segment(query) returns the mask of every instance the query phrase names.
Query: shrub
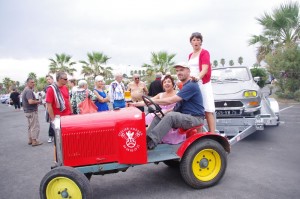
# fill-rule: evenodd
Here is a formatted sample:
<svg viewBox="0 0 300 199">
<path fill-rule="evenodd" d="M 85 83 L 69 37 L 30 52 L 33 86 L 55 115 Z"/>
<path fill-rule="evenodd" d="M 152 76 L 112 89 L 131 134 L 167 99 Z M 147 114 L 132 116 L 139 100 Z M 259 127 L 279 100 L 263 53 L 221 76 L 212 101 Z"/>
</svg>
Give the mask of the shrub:
<svg viewBox="0 0 300 199">
<path fill-rule="evenodd" d="M 260 81 L 257 82 L 258 85 L 262 88 L 264 87 L 268 78 L 268 76 L 265 70 L 265 69 L 257 67 L 255 67 L 251 69 L 250 70 L 253 77 L 260 77 Z"/>
<path fill-rule="evenodd" d="M 294 98 L 295 100 L 300 102 L 300 89 L 298 90 L 294 93 Z"/>
</svg>

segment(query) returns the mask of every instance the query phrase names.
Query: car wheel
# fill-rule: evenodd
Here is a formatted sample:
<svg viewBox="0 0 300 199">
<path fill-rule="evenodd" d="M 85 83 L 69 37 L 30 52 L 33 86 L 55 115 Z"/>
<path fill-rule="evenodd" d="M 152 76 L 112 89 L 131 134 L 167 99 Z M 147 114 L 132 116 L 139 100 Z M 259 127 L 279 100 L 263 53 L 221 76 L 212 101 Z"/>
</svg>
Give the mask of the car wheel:
<svg viewBox="0 0 300 199">
<path fill-rule="evenodd" d="M 59 167 L 50 171 L 45 175 L 40 184 L 40 199 L 58 199 L 62 198 L 83 199 L 88 199 L 92 198 L 92 190 L 88 179 L 82 173 L 75 169 L 71 167 Z"/>
<path fill-rule="evenodd" d="M 193 188 L 198 189 L 208 187 L 216 184 L 223 176 L 225 172 L 227 165 L 227 154 L 224 148 L 216 141 L 209 139 L 204 139 L 198 141 L 188 148 L 183 157 L 180 163 L 180 171 L 183 178 L 185 182 Z"/>
</svg>

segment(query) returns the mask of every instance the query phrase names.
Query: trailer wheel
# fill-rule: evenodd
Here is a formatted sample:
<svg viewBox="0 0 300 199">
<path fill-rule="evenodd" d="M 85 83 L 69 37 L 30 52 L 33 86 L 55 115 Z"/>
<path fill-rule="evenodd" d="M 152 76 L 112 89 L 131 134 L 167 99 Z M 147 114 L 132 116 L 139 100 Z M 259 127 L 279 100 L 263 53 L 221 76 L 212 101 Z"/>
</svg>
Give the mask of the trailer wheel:
<svg viewBox="0 0 300 199">
<path fill-rule="evenodd" d="M 92 190 L 88 179 L 82 173 L 75 169 L 71 167 L 59 167 L 50 171 L 45 175 L 40 184 L 40 199 L 59 199 L 63 198 L 82 199 L 88 199 L 93 198 L 92 194 Z"/>
<path fill-rule="evenodd" d="M 225 172 L 227 165 L 227 154 L 223 147 L 216 141 L 209 139 L 204 139 L 198 141 L 188 148 L 183 157 L 180 164 L 180 171 L 183 178 L 186 183 L 192 187 L 198 189 L 208 187 L 216 184 L 223 176 Z"/>
</svg>

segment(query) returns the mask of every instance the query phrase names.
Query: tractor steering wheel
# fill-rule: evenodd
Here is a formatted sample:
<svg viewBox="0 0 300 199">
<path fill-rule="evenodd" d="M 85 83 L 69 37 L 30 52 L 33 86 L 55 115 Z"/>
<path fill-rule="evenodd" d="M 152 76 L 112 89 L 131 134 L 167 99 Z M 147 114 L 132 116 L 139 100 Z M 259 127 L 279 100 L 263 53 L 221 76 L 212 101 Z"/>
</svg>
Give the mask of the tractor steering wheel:
<svg viewBox="0 0 300 199">
<path fill-rule="evenodd" d="M 162 111 L 160 106 L 153 102 L 150 98 L 151 97 L 149 97 L 145 95 L 143 95 L 142 98 L 145 104 L 148 108 L 148 112 L 150 113 L 154 113 L 155 115 L 156 116 L 161 119 L 163 116 L 164 118 L 164 113 Z M 154 108 L 151 106 L 152 104 L 154 107 Z M 161 115 L 158 115 L 159 114 Z"/>
</svg>

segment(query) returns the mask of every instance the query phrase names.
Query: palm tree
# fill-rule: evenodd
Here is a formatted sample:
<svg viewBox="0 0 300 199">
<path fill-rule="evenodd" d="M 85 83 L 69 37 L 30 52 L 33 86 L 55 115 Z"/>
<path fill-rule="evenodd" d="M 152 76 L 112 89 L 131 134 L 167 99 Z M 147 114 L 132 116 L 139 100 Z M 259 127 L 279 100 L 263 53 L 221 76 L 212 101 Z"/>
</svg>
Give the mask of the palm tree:
<svg viewBox="0 0 300 199">
<path fill-rule="evenodd" d="M 20 86 L 20 82 L 19 81 L 15 81 L 15 84 L 18 89 Z"/>
<path fill-rule="evenodd" d="M 229 63 L 230 66 L 233 66 L 234 65 L 234 61 L 232 60 L 230 60 Z"/>
<path fill-rule="evenodd" d="M 146 68 L 145 71 L 146 75 L 149 77 L 150 77 L 154 76 L 155 72 L 155 70 L 153 66 L 145 63 L 141 66 L 144 68 Z"/>
<path fill-rule="evenodd" d="M 109 79 L 113 78 L 113 74 L 112 71 L 113 71 L 112 67 L 105 67 L 103 71 L 103 74 L 102 74 L 105 79 Z"/>
<path fill-rule="evenodd" d="M 36 86 L 39 91 L 41 91 L 45 88 L 47 84 L 46 77 L 39 77 L 37 80 L 37 86 Z"/>
<path fill-rule="evenodd" d="M 161 51 L 157 53 L 152 52 L 151 55 L 152 55 L 151 60 L 151 61 L 156 72 L 163 72 L 161 73 L 166 74 L 166 72 L 170 71 L 170 67 L 174 65 L 175 63 L 175 62 L 171 60 L 177 55 L 175 54 L 169 54 L 165 51 Z"/>
<path fill-rule="evenodd" d="M 241 66 L 243 63 L 243 57 L 238 57 L 238 62 Z"/>
<path fill-rule="evenodd" d="M 3 85 L 7 93 L 9 90 L 10 86 L 11 86 L 13 81 L 8 77 L 5 77 L 3 80 Z"/>
<path fill-rule="evenodd" d="M 28 78 L 32 78 L 36 83 L 37 77 L 37 76 L 34 72 L 30 72 L 28 75 Z"/>
<path fill-rule="evenodd" d="M 263 33 L 260 35 L 253 35 L 249 41 L 249 45 L 254 45 L 258 44 L 257 51 L 257 59 L 258 63 L 265 59 L 265 56 L 269 53 L 273 52 L 274 49 L 281 46 L 285 46 L 286 44 L 299 42 L 300 34 L 300 27 L 299 6 L 299 2 L 290 2 L 283 4 L 278 8 L 274 9 L 272 14 L 264 13 L 264 15 L 256 19 L 259 23 L 259 24 L 263 26 Z"/>
<path fill-rule="evenodd" d="M 216 60 L 213 61 L 213 66 L 216 67 L 218 66 L 218 61 Z"/>
<path fill-rule="evenodd" d="M 93 52 L 91 53 L 87 53 L 88 59 L 88 61 L 84 61 L 82 60 L 78 62 L 82 64 L 83 64 L 81 74 L 83 74 L 86 78 L 86 76 L 95 78 L 95 77 L 99 75 L 103 75 L 104 77 L 104 73 L 105 67 L 102 65 L 105 65 L 110 58 L 102 53 L 98 52 Z"/>
<path fill-rule="evenodd" d="M 221 64 L 224 68 L 225 63 L 225 59 L 223 57 L 220 61 Z"/>
<path fill-rule="evenodd" d="M 71 56 L 64 53 L 60 54 L 55 54 L 56 58 L 55 60 L 51 58 L 49 59 L 51 62 L 49 66 L 49 73 L 55 74 L 56 72 L 61 71 L 62 71 L 68 74 L 73 76 L 74 74 L 74 72 L 78 71 L 74 68 L 72 68 L 73 65 L 77 63 L 75 62 L 71 62 Z"/>
</svg>

